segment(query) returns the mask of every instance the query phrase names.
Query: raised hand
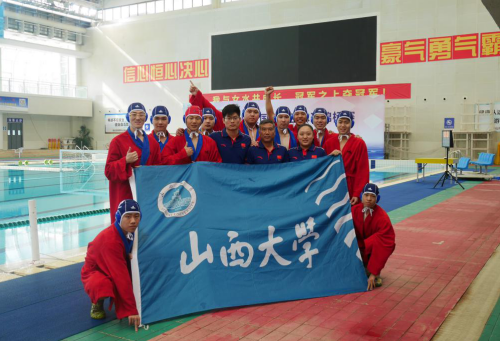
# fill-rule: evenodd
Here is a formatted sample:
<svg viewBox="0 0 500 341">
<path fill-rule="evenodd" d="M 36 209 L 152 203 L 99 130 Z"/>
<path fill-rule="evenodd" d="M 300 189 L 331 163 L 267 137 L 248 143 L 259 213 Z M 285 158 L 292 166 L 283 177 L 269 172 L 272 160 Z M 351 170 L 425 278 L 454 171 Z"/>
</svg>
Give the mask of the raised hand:
<svg viewBox="0 0 500 341">
<path fill-rule="evenodd" d="M 190 81 L 191 85 L 190 86 L 189 92 L 194 96 L 198 93 L 199 89 L 195 86 L 191 80 Z"/>
<path fill-rule="evenodd" d="M 270 86 L 268 87 L 266 87 L 265 90 L 266 98 L 268 98 L 274 91 L 274 87 Z"/>
</svg>

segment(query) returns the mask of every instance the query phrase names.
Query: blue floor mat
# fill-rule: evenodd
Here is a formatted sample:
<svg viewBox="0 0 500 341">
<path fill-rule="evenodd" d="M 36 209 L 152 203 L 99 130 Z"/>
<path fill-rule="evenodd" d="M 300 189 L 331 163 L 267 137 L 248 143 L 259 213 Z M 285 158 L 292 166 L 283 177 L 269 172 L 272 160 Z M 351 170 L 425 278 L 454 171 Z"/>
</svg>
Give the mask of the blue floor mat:
<svg viewBox="0 0 500 341">
<path fill-rule="evenodd" d="M 90 299 L 84 291 L 80 278 L 81 263 L 36 274 L 0 283 L 0 340 L 29 340 L 46 341 L 59 340 L 92 328 L 116 318 L 114 310 L 110 312 L 106 309 L 107 318 L 103 320 L 94 320 L 90 318 Z"/>
<path fill-rule="evenodd" d="M 434 188 L 434 186 L 442 174 L 442 173 L 430 176 L 426 176 L 424 181 L 417 182 L 414 180 L 386 187 L 380 189 L 381 198 L 379 205 L 387 212 L 394 210 L 412 203 L 444 190 L 458 185 L 454 183 L 450 184 L 450 180 L 446 180 L 443 187 L 441 187 L 441 182 Z M 460 183 L 466 182 L 463 180 L 459 180 Z"/>
</svg>

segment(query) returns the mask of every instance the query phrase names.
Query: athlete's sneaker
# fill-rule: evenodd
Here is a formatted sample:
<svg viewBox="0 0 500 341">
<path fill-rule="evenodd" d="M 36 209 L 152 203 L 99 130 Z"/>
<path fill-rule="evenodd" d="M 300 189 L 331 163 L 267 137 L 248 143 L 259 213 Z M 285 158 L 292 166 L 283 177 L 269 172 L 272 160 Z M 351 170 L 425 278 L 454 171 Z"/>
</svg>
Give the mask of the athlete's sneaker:
<svg viewBox="0 0 500 341">
<path fill-rule="evenodd" d="M 103 304 L 104 302 L 103 300 L 99 300 L 96 304 L 92 304 L 91 308 L 91 312 L 90 315 L 92 319 L 104 319 L 106 316 Z"/>
</svg>

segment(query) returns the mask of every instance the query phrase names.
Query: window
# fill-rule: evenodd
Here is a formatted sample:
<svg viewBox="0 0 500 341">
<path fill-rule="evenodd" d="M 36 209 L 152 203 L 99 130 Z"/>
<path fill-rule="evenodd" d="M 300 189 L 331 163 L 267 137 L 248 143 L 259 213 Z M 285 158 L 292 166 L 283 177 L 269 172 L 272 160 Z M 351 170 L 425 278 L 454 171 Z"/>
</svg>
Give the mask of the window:
<svg viewBox="0 0 500 341">
<path fill-rule="evenodd" d="M 97 15 L 98 19 L 102 20 L 103 18 L 103 11 L 101 10 L 97 12 Z"/>
<path fill-rule="evenodd" d="M 20 21 L 16 20 L 17 19 L 8 18 L 8 29 L 19 31 L 20 29 Z"/>
<path fill-rule="evenodd" d="M 54 38 L 61 39 L 63 39 L 63 31 L 59 29 L 55 29 L 55 28 L 53 29 L 54 33 Z"/>
<path fill-rule="evenodd" d="M 198 7 L 203 6 L 203 0 L 193 0 L 193 7 Z"/>
<path fill-rule="evenodd" d="M 139 4 L 138 5 L 138 15 L 143 15 L 147 13 L 147 8 L 146 3 L 141 3 Z"/>
<path fill-rule="evenodd" d="M 129 18 L 130 16 L 130 7 L 128 6 L 125 6 L 121 7 L 121 17 L 124 18 Z"/>
<path fill-rule="evenodd" d="M 183 8 L 183 0 L 174 0 L 174 10 L 179 10 Z"/>
<path fill-rule="evenodd" d="M 121 8 L 119 7 L 115 8 L 113 8 L 113 20 L 117 20 L 121 19 Z"/>
<path fill-rule="evenodd" d="M 77 38 L 77 34 L 74 32 L 68 31 L 67 36 L 67 40 L 70 41 L 76 42 Z"/>
<path fill-rule="evenodd" d="M 44 36 L 48 36 L 49 34 L 49 28 L 46 26 L 40 25 L 39 28 L 39 35 Z"/>
<path fill-rule="evenodd" d="M 153 1 L 146 3 L 147 9 L 147 14 L 154 14 L 155 12 L 155 2 Z"/>
<path fill-rule="evenodd" d="M 156 13 L 159 13 L 164 12 L 164 1 L 162 0 L 158 1 L 156 1 Z"/>
<path fill-rule="evenodd" d="M 113 17 L 113 10 L 111 9 L 106 9 L 104 12 L 104 21 L 112 21 Z"/>
<path fill-rule="evenodd" d="M 185 9 L 194 7 L 193 6 L 193 0 L 183 0 L 183 8 Z"/>
<path fill-rule="evenodd" d="M 1 56 L 2 74 L 2 78 L 10 78 L 20 81 L 11 83 L 9 89 L 9 82 L 2 82 L 2 91 L 18 91 L 29 90 L 30 81 L 36 90 L 36 83 L 39 83 L 39 93 L 50 95 L 67 95 L 61 91 L 66 86 L 71 85 L 75 86 L 77 82 L 76 58 L 57 53 L 37 50 L 7 47 L 3 47 Z M 54 83 L 62 86 L 51 86 L 47 83 Z"/>
<path fill-rule="evenodd" d="M 174 0 L 165 0 L 165 11 L 173 11 L 174 8 L 173 3 Z"/>
<path fill-rule="evenodd" d="M 130 15 L 131 17 L 139 15 L 138 14 L 138 8 L 137 4 L 133 4 L 135 5 L 130 5 Z"/>
<path fill-rule="evenodd" d="M 25 22 L 24 25 L 24 32 L 34 34 L 35 32 L 35 24 L 29 22 Z"/>
</svg>

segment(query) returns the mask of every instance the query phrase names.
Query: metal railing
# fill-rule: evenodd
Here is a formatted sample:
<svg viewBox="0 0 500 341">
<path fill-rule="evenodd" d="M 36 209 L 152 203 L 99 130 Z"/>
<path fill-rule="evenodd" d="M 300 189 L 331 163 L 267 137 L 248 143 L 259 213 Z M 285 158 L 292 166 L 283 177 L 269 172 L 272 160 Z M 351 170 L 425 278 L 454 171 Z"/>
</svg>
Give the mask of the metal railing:
<svg viewBox="0 0 500 341">
<path fill-rule="evenodd" d="M 1 84 L 1 92 L 11 92 L 42 95 L 55 96 L 79 98 L 88 98 L 87 87 L 57 83 L 53 83 L 27 80 L 22 80 L 10 78 L 0 78 Z"/>
</svg>

